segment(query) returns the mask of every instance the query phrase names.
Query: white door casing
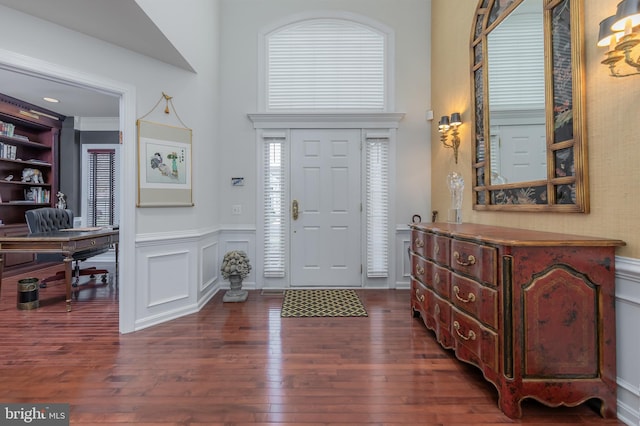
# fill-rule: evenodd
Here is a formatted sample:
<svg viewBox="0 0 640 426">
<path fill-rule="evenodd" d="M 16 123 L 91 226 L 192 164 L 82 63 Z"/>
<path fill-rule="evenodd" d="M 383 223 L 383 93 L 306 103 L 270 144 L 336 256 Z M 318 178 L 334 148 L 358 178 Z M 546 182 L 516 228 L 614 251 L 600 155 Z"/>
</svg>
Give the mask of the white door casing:
<svg viewBox="0 0 640 426">
<path fill-rule="evenodd" d="M 296 129 L 291 131 L 291 162 L 290 207 L 296 201 L 298 205 L 298 218 L 291 217 L 290 237 L 291 251 L 291 287 L 361 287 L 361 180 L 360 163 L 361 130 L 357 129 Z"/>
</svg>

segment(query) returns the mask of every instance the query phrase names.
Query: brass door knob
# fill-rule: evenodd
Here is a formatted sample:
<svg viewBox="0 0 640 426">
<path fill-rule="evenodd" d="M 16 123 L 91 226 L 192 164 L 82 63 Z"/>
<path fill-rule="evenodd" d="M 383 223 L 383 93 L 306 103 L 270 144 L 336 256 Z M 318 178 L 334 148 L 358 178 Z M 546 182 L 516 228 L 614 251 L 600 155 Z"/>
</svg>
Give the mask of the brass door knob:
<svg viewBox="0 0 640 426">
<path fill-rule="evenodd" d="M 299 215 L 299 205 L 298 201 L 294 199 L 292 203 L 292 216 L 293 220 L 297 220 Z"/>
</svg>

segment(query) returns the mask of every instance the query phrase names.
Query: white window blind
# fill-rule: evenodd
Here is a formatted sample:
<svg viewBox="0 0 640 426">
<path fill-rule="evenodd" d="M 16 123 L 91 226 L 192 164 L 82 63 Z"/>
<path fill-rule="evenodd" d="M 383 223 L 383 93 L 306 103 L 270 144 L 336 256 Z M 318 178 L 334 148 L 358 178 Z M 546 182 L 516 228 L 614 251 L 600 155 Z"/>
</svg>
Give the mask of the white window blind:
<svg viewBox="0 0 640 426">
<path fill-rule="evenodd" d="M 503 110 L 544 108 L 545 98 L 544 71 L 544 49 L 542 8 L 536 13 L 513 14 L 499 24 L 496 29 L 492 31 L 488 39 L 489 99 L 491 110 Z"/>
<path fill-rule="evenodd" d="M 267 88 L 267 110 L 342 110 L 346 109 L 367 110 L 385 110 L 385 37 L 377 31 L 354 22 L 338 19 L 312 19 L 289 26 L 268 36 L 266 44 Z"/>
<path fill-rule="evenodd" d="M 87 219 L 88 226 L 105 226 L 114 224 L 115 212 L 115 149 L 91 149 L 86 152 L 88 152 L 88 206 Z"/>
<path fill-rule="evenodd" d="M 284 138 L 264 138 L 264 186 L 263 190 L 264 198 L 264 277 L 285 277 L 285 228 L 286 224 L 285 207 L 285 185 Z"/>
<path fill-rule="evenodd" d="M 388 240 L 389 206 L 389 138 L 374 138 L 366 137 L 366 199 L 367 255 L 367 277 L 388 277 L 388 254 L 389 244 Z"/>
</svg>

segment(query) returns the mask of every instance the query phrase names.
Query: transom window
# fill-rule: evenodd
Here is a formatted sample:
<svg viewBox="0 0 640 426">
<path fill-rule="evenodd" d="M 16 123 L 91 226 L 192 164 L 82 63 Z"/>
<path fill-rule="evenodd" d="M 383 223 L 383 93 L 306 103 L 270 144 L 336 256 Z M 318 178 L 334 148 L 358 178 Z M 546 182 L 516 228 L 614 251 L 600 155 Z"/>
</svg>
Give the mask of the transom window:
<svg viewBox="0 0 640 426">
<path fill-rule="evenodd" d="M 277 29 L 266 35 L 265 43 L 266 57 L 266 107 L 268 111 L 302 110 L 313 111 L 329 110 L 333 111 L 350 110 L 384 111 L 386 106 L 387 90 L 385 61 L 387 53 L 387 35 L 376 29 L 347 19 L 324 18 L 303 20 Z"/>
</svg>

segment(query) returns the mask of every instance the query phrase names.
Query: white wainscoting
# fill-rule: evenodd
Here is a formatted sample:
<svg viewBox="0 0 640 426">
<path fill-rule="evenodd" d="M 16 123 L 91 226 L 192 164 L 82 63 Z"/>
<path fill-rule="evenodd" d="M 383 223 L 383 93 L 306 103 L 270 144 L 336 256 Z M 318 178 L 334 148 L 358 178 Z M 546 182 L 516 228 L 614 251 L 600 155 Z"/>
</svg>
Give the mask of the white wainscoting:
<svg viewBox="0 0 640 426">
<path fill-rule="evenodd" d="M 169 233 L 147 234 L 138 236 L 136 243 L 135 330 L 139 330 L 199 311 L 219 289 L 218 273 L 220 260 L 218 260 L 219 230 L 208 230 L 199 233 L 195 232 L 175 234 Z"/>
<path fill-rule="evenodd" d="M 410 283 L 411 266 L 408 251 L 411 245 L 411 230 L 407 225 L 396 227 L 395 250 L 395 255 L 396 259 L 395 263 L 396 267 L 395 276 L 395 289 L 410 289 Z"/>
<path fill-rule="evenodd" d="M 220 273 L 219 262 L 215 261 L 221 258 L 219 247 L 220 245 L 216 237 L 216 239 L 201 245 L 200 250 L 200 262 L 202 274 L 199 291 L 200 291 L 201 295 L 211 289 L 218 281 L 220 276 L 219 271 Z"/>
<path fill-rule="evenodd" d="M 640 340 L 638 330 L 640 323 L 640 259 L 616 257 L 616 312 L 617 334 L 617 382 L 618 418 L 626 424 L 635 426 L 640 425 L 640 369 L 637 362 L 640 357 Z"/>
</svg>

